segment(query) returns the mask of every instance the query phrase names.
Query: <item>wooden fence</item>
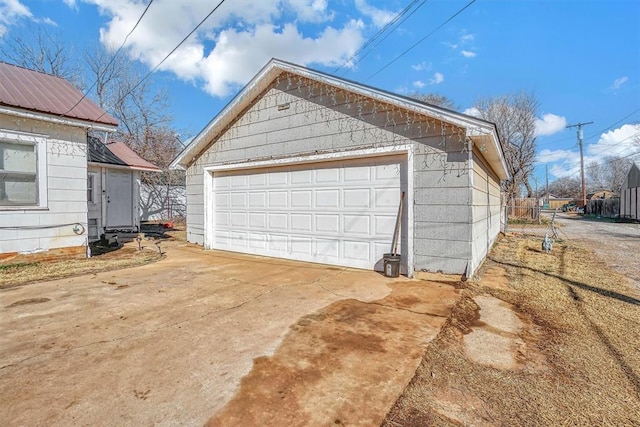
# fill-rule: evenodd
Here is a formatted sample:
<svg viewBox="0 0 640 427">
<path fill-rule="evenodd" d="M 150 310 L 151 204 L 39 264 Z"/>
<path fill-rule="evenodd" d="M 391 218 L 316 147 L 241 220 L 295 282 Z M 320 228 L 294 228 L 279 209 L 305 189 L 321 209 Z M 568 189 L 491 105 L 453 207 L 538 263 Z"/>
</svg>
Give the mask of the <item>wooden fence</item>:
<svg viewBox="0 0 640 427">
<path fill-rule="evenodd" d="M 620 199 L 616 198 L 611 198 L 609 199 L 597 199 L 588 201 L 587 204 L 585 213 L 602 217 L 615 218 L 619 216 L 620 210 Z"/>
</svg>

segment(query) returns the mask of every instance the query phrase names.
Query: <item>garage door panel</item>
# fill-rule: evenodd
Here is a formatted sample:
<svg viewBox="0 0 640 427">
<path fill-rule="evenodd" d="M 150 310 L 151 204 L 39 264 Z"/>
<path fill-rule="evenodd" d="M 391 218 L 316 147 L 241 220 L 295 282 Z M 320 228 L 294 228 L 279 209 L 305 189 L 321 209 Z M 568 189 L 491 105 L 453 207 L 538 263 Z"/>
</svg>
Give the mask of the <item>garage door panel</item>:
<svg viewBox="0 0 640 427">
<path fill-rule="evenodd" d="M 373 234 L 377 236 L 392 236 L 394 232 L 396 224 L 397 216 L 390 216 L 376 215 L 374 219 L 374 230 Z"/>
<path fill-rule="evenodd" d="M 246 193 L 242 192 L 243 193 L 231 193 L 230 200 L 231 204 L 230 202 L 231 207 L 245 207 L 247 206 L 247 202 L 248 196 Z"/>
<path fill-rule="evenodd" d="M 367 166 L 356 166 L 352 167 L 344 168 L 344 183 L 357 182 L 369 182 L 371 179 L 371 167 Z"/>
<path fill-rule="evenodd" d="M 318 164 L 268 168 L 246 172 L 230 172 L 214 174 L 213 219 L 210 224 L 214 229 L 212 247 L 248 253 L 362 268 L 382 268 L 382 254 L 389 252 L 397 214 L 402 182 L 400 171 L 407 172 L 401 157 L 395 157 L 331 162 Z"/>
<path fill-rule="evenodd" d="M 292 236 L 291 241 L 291 253 L 298 255 L 304 255 L 308 256 L 312 255 L 312 240 L 310 237 L 296 236 Z"/>
<path fill-rule="evenodd" d="M 296 191 L 291 191 L 291 208 L 301 208 L 312 209 L 312 190 L 298 190 Z"/>
<path fill-rule="evenodd" d="M 316 214 L 315 218 L 316 220 L 316 232 L 322 233 L 339 234 L 339 224 L 340 216 L 337 214 Z"/>
<path fill-rule="evenodd" d="M 267 207 L 266 201 L 267 199 L 267 192 L 263 191 L 261 192 L 253 192 L 249 193 L 249 206 L 253 208 L 263 208 Z"/>
<path fill-rule="evenodd" d="M 237 212 L 231 212 L 230 217 L 230 225 L 235 228 L 239 227 L 243 228 L 247 226 L 247 213 L 241 212 L 243 213 Z"/>
<path fill-rule="evenodd" d="M 288 201 L 288 195 L 287 191 L 270 191 L 268 194 L 268 208 L 287 208 L 288 206 L 287 199 Z"/>
<path fill-rule="evenodd" d="M 368 236 L 371 234 L 370 223 L 370 216 L 354 215 L 347 214 L 343 216 L 343 226 L 342 231 L 343 235 L 349 235 L 358 234 L 364 236 Z"/>
<path fill-rule="evenodd" d="M 267 234 L 265 233 L 249 233 L 249 247 L 255 249 L 261 249 L 263 250 L 267 248 Z"/>
<path fill-rule="evenodd" d="M 268 181 L 270 185 L 286 185 L 287 183 L 287 179 L 288 175 L 287 172 L 272 172 L 274 173 L 269 173 L 268 177 Z"/>
<path fill-rule="evenodd" d="M 267 214 L 263 212 L 258 212 L 260 213 L 250 213 L 249 216 L 249 227 L 253 228 L 257 228 L 264 229 L 267 227 Z"/>
<path fill-rule="evenodd" d="M 290 214 L 291 222 L 291 230 L 298 231 L 313 232 L 312 225 L 312 214 Z"/>
<path fill-rule="evenodd" d="M 399 203 L 401 193 L 400 189 L 396 187 L 397 188 L 379 188 L 375 189 L 374 194 L 374 208 L 379 208 L 398 209 Z"/>
<path fill-rule="evenodd" d="M 282 255 L 288 252 L 288 236 L 286 235 L 270 234 L 269 236 L 267 245 L 270 252 Z"/>
<path fill-rule="evenodd" d="M 230 181 L 230 186 L 233 188 L 238 188 L 236 187 L 245 188 L 247 185 L 247 179 L 249 178 L 245 175 L 232 175 Z"/>
<path fill-rule="evenodd" d="M 371 246 L 369 242 L 353 241 L 343 241 L 343 257 L 349 260 L 353 260 L 358 261 L 367 262 L 371 259 L 370 246 Z"/>
<path fill-rule="evenodd" d="M 268 213 L 269 219 L 269 228 L 279 230 L 288 230 L 288 215 L 285 213 Z"/>
<path fill-rule="evenodd" d="M 316 202 L 315 204 L 316 208 L 332 208 L 336 209 L 339 208 L 340 190 L 335 189 L 333 190 L 316 190 L 315 194 L 316 196 Z"/>
<path fill-rule="evenodd" d="M 315 182 L 318 184 L 324 184 L 339 183 L 340 179 L 340 170 L 336 168 L 329 169 L 328 167 L 324 169 L 317 169 L 315 172 Z"/>
<path fill-rule="evenodd" d="M 343 189 L 343 206 L 346 208 L 358 208 L 367 209 L 371 207 L 370 198 L 370 189 L 358 188 L 360 189 Z"/>
<path fill-rule="evenodd" d="M 316 240 L 316 253 L 317 255 L 325 258 L 338 260 L 339 255 L 339 250 L 340 244 L 339 240 L 335 239 L 324 239 L 320 238 Z"/>
<path fill-rule="evenodd" d="M 249 185 L 252 187 L 261 187 L 266 185 L 267 183 L 267 175 L 263 173 L 255 173 L 257 174 L 253 174 L 249 175 Z"/>
<path fill-rule="evenodd" d="M 237 248 L 246 248 L 247 246 L 247 237 L 245 232 L 231 231 L 230 234 L 230 245 Z"/>
<path fill-rule="evenodd" d="M 291 183 L 292 185 L 303 184 L 311 184 L 312 182 L 312 172 L 314 171 L 308 170 L 297 170 L 299 171 L 295 171 L 291 172 Z"/>
</svg>

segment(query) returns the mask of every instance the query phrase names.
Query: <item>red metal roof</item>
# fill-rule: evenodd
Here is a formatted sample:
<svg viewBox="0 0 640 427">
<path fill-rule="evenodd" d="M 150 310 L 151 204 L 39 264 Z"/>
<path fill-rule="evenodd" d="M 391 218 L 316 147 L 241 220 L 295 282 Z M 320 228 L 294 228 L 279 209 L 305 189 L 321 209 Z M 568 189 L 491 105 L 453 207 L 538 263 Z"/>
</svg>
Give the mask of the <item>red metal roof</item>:
<svg viewBox="0 0 640 427">
<path fill-rule="evenodd" d="M 38 72 L 0 61 L 0 105 L 18 108 L 36 112 L 44 113 L 106 125 L 112 125 L 117 126 L 118 121 L 87 98 L 83 98 L 83 94 L 64 79 L 43 73 Z"/>
<path fill-rule="evenodd" d="M 114 142 L 108 142 L 107 147 L 110 151 L 131 168 L 145 171 L 156 172 L 162 171 L 156 166 L 140 157 L 124 143 L 119 141 Z"/>
</svg>

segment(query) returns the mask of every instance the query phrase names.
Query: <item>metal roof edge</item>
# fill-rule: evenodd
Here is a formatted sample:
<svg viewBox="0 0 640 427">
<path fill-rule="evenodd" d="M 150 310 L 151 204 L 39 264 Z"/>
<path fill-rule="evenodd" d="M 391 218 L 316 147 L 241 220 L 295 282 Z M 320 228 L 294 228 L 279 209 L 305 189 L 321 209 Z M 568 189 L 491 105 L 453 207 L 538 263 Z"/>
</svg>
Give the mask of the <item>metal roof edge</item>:
<svg viewBox="0 0 640 427">
<path fill-rule="evenodd" d="M 91 129 L 108 132 L 115 132 L 117 129 L 117 125 L 113 125 L 98 123 L 91 121 L 78 119 L 74 119 L 66 117 L 54 116 L 50 114 L 13 107 L 11 107 L 4 105 L 0 105 L 0 113 L 15 116 L 27 118 L 76 127 L 80 127 L 86 129 Z"/>
</svg>

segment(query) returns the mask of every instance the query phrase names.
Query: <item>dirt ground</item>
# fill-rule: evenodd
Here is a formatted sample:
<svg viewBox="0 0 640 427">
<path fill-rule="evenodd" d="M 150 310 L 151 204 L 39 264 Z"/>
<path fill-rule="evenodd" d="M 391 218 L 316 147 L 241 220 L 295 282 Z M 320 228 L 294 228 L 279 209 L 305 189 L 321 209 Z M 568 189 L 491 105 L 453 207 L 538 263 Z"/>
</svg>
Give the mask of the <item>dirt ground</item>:
<svg viewBox="0 0 640 427">
<path fill-rule="evenodd" d="M 589 248 L 569 240 L 555 244 L 552 253 L 541 252 L 541 239 L 507 236 L 495 246 L 478 279 L 466 283 L 461 299 L 437 338 L 430 342 L 414 378 L 388 414 L 383 426 L 450 426 L 469 425 L 484 426 L 615 425 L 626 426 L 637 425 L 640 418 L 640 318 L 640 295 L 628 278 L 613 270 Z"/>
<path fill-rule="evenodd" d="M 384 278 L 379 273 L 209 251 L 184 243 L 168 242 L 164 259 L 144 266 L 0 289 L 0 418 L 3 426 L 42 425 L 209 425 L 379 425 L 416 370 L 427 343 L 437 335 L 460 295 L 455 287 L 443 283 Z"/>
</svg>

